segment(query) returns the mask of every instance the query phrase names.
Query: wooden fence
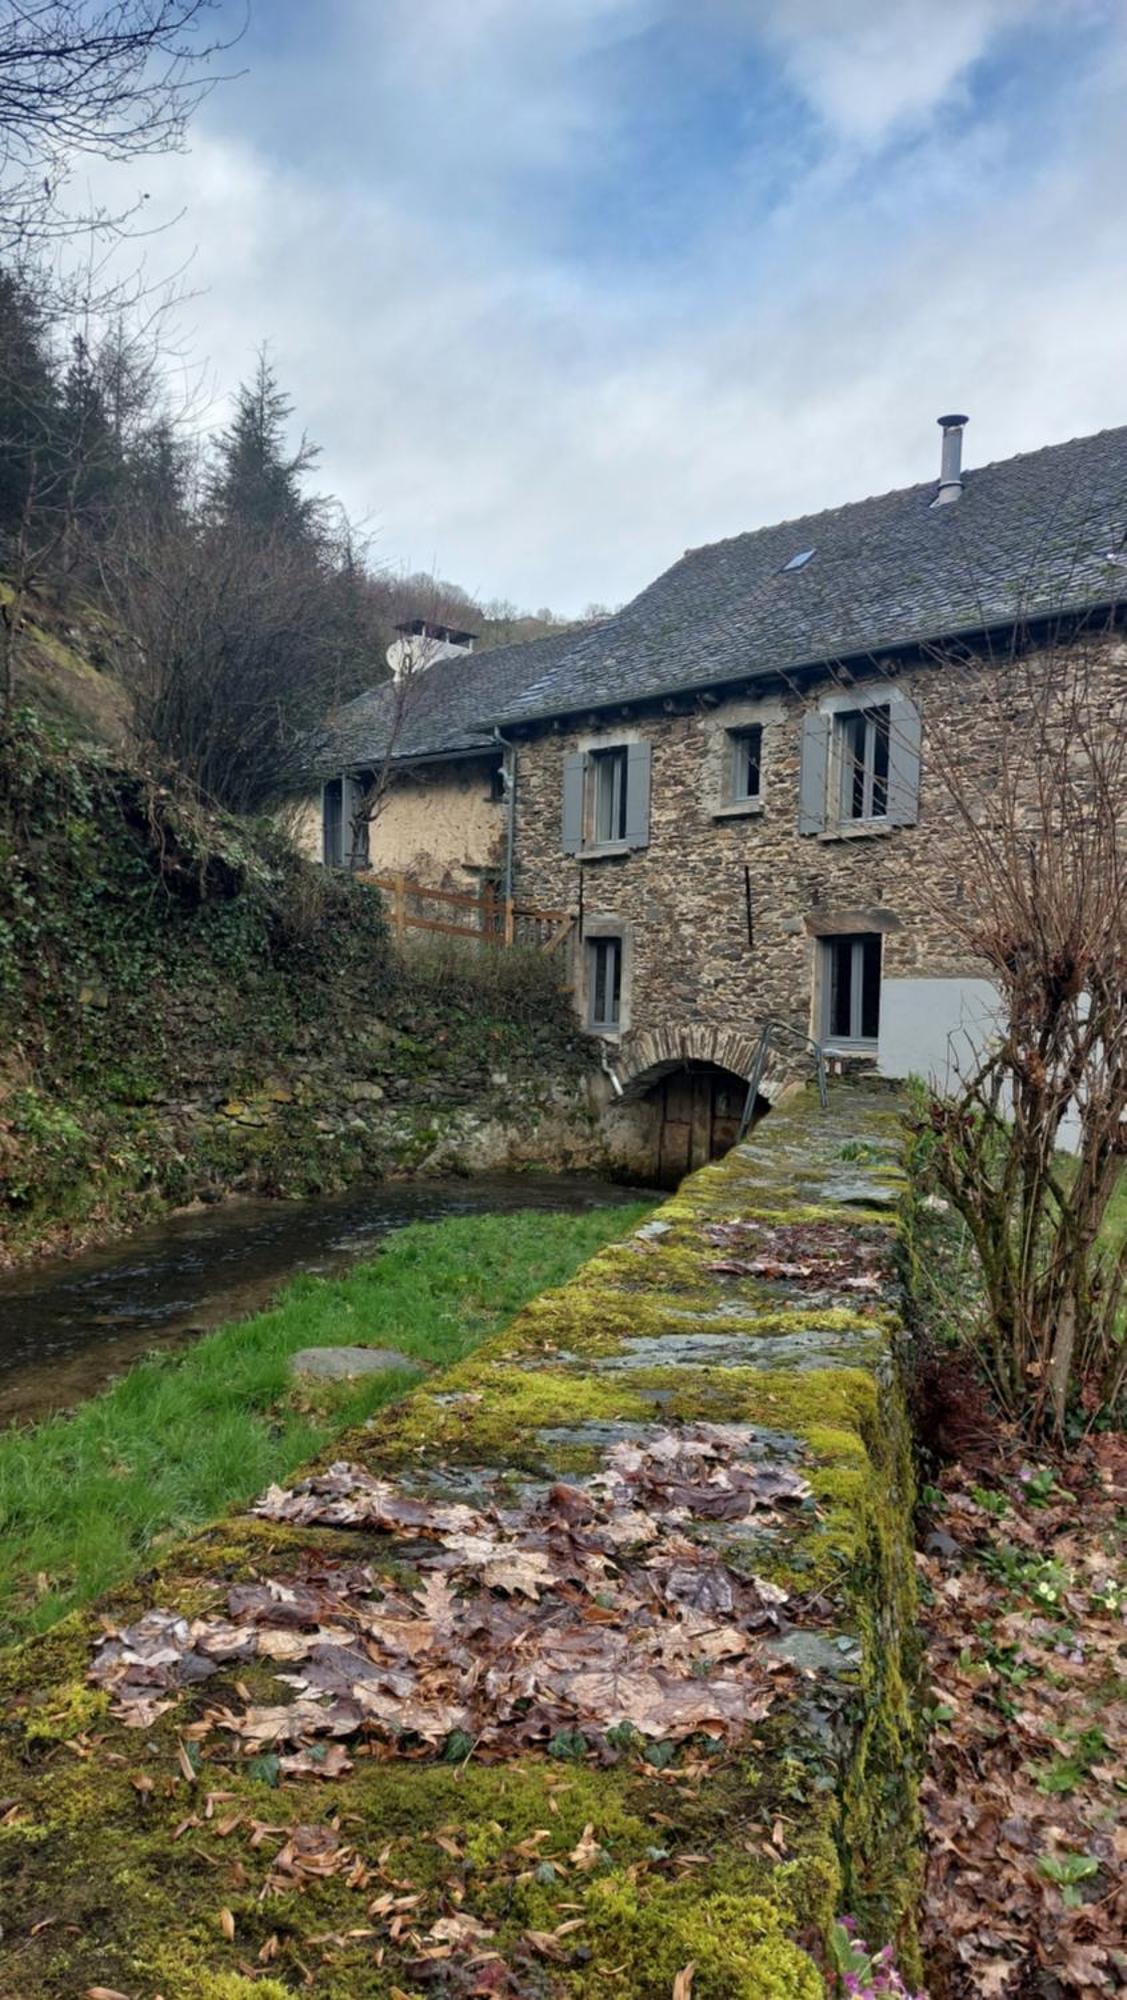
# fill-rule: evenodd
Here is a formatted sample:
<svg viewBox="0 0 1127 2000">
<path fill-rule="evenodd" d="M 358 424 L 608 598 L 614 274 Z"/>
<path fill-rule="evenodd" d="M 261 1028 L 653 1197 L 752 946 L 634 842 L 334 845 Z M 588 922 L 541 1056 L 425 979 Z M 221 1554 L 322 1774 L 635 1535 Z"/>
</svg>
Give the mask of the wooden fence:
<svg viewBox="0 0 1127 2000">
<path fill-rule="evenodd" d="M 456 891 L 426 886 L 402 874 L 382 875 L 362 870 L 356 879 L 380 890 L 384 896 L 393 930 L 400 941 L 410 929 L 464 938 L 502 948 L 523 945 L 550 951 L 562 950 L 572 935 L 577 920 L 570 913 L 545 909 L 502 896 L 491 883 L 485 883 L 479 891 Z"/>
</svg>

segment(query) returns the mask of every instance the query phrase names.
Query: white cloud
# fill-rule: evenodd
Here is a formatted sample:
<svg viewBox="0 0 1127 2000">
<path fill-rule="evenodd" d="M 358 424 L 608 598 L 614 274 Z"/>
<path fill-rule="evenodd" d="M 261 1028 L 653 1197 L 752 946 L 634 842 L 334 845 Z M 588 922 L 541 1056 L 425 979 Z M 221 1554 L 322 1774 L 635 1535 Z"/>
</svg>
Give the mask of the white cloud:
<svg viewBox="0 0 1127 2000">
<path fill-rule="evenodd" d="M 700 235 L 671 262 L 642 266 L 560 255 L 527 211 L 512 217 L 526 170 L 578 170 L 599 128 L 616 171 L 629 137 L 613 125 L 597 50 L 652 25 L 661 10 L 649 0 L 550 0 L 534 9 L 542 45 L 514 0 L 397 0 L 382 11 L 389 42 L 370 81 L 382 128 L 378 171 L 359 130 L 347 125 L 347 171 L 267 149 L 262 116 L 243 134 L 238 85 L 214 98 L 188 157 L 151 163 L 144 176 L 156 208 L 189 214 L 149 256 L 170 266 L 194 243 L 193 343 L 225 388 L 247 373 L 265 337 L 302 423 L 323 446 L 322 481 L 375 523 L 386 560 L 439 569 L 474 590 L 568 610 L 632 594 L 688 545 L 935 474 L 940 409 L 969 408 L 972 463 L 1123 420 L 1122 335 L 1127 309 L 1120 198 L 1127 153 L 1120 109 L 1127 30 L 1058 101 L 1023 172 L 1012 171 L 1020 134 L 986 118 L 958 141 L 923 135 L 890 175 L 859 182 L 850 161 L 858 143 L 944 103 L 1018 0 L 960 0 L 938 7 L 871 5 L 862 37 L 844 44 L 827 0 L 774 7 L 772 33 L 786 17 L 786 65 L 842 135 L 842 155 L 822 153 L 768 217 L 735 172 L 729 205 L 702 213 Z M 462 98 L 431 148 L 416 140 L 457 80 Z M 862 64 L 870 80 L 867 123 L 849 110 Z M 402 83 L 432 50 L 417 100 L 405 104 Z M 367 31 L 356 30 L 354 62 L 376 62 Z"/>
<path fill-rule="evenodd" d="M 894 131 L 925 119 L 959 91 L 972 67 L 985 56 L 1000 34 L 1044 12 L 1045 0 L 853 0 L 843 7 L 840 0 L 766 0 L 757 10 L 764 34 L 778 47 L 790 79 L 838 136 L 867 145 L 883 141 Z"/>
</svg>

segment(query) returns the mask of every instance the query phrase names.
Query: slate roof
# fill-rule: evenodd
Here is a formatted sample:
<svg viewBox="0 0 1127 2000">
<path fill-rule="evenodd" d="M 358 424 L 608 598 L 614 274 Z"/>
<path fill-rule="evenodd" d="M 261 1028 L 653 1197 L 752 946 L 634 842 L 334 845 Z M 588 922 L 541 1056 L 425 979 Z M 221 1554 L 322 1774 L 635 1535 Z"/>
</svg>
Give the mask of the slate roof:
<svg viewBox="0 0 1127 2000">
<path fill-rule="evenodd" d="M 542 672 L 519 688 L 516 671 L 506 700 L 499 684 L 479 713 L 504 725 L 756 677 L 1006 625 L 1016 618 L 1127 600 L 1127 426 L 966 471 L 963 495 L 952 504 L 932 509 L 939 476 L 919 485 L 759 530 L 687 552 L 683 558 L 602 626 L 552 640 Z M 815 551 L 803 568 L 786 573 L 783 565 L 806 548 Z M 530 666 L 535 648 L 522 649 Z"/>
<path fill-rule="evenodd" d="M 491 748 L 490 715 L 512 704 L 532 682 L 542 680 L 559 658 L 570 632 L 478 653 L 463 652 L 435 660 L 412 680 L 406 693 L 400 725 L 393 748 L 394 759 L 406 761 L 462 754 Z M 333 718 L 316 758 L 318 767 L 328 771 L 348 770 L 383 759 L 395 719 L 395 695 L 391 683 L 385 682 L 342 707 Z"/>
</svg>

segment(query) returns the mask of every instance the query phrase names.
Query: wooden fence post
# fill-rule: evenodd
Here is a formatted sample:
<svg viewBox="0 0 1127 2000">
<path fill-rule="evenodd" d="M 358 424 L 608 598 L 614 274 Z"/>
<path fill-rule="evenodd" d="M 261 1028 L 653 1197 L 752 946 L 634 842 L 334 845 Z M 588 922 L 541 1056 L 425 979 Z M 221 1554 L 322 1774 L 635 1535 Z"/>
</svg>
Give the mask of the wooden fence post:
<svg viewBox="0 0 1127 2000">
<path fill-rule="evenodd" d="M 515 938 L 515 917 L 514 900 L 510 895 L 504 899 L 504 945 L 512 948 Z"/>
<path fill-rule="evenodd" d="M 394 879 L 394 922 L 397 938 L 402 944 L 406 927 L 406 877 L 400 872 Z"/>
</svg>

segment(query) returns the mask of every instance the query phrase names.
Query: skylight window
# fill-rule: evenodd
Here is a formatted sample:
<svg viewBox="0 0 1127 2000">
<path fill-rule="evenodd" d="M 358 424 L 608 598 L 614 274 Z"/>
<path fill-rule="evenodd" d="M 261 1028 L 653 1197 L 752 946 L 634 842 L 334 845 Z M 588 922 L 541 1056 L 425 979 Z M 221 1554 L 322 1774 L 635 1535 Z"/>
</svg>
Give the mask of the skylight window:
<svg viewBox="0 0 1127 2000">
<path fill-rule="evenodd" d="M 783 567 L 783 573 L 800 570 L 810 561 L 816 551 L 811 548 L 796 553 Z"/>
</svg>

